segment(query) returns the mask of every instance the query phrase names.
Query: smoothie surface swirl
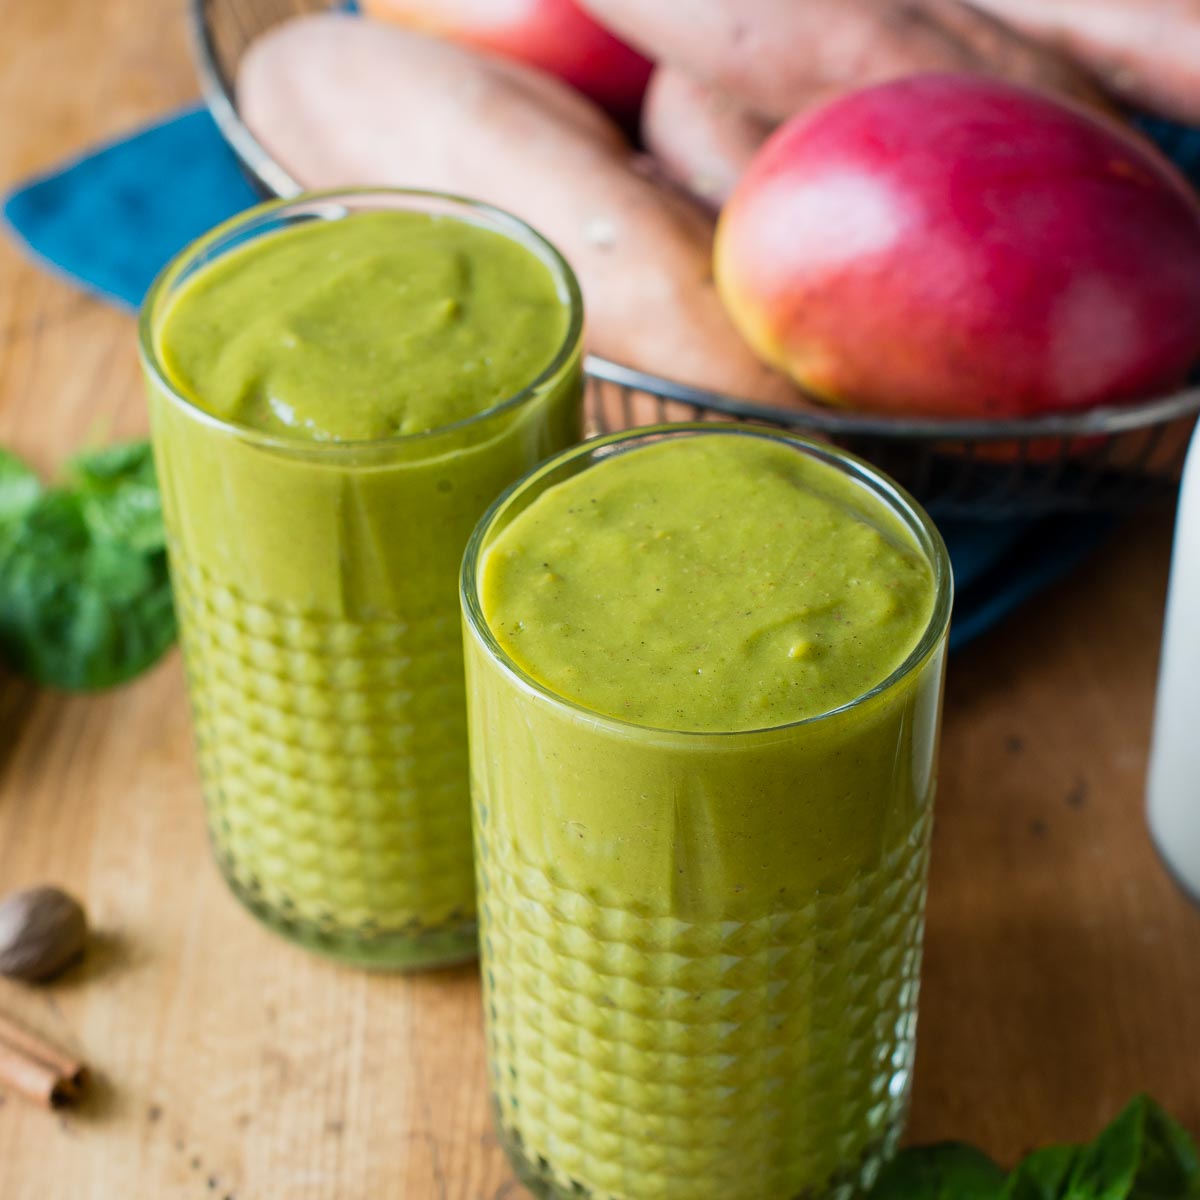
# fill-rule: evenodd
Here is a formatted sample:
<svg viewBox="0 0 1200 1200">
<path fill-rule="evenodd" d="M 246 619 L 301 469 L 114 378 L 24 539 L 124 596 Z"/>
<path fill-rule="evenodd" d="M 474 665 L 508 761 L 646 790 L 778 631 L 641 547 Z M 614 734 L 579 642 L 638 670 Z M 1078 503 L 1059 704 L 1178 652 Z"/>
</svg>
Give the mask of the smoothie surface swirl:
<svg viewBox="0 0 1200 1200">
<path fill-rule="evenodd" d="M 714 732 L 768 728 L 816 716 L 847 704 L 885 680 L 913 651 L 932 617 L 936 589 L 930 566 L 911 534 L 877 497 L 832 467 L 772 437 L 702 434 L 647 445 L 617 454 L 546 490 L 497 535 L 482 564 L 480 590 L 485 619 L 503 649 L 522 670 L 553 692 L 593 711 L 654 728 Z"/>
<path fill-rule="evenodd" d="M 173 386 L 197 406 L 222 419 L 273 434 L 317 441 L 371 440 L 427 432 L 484 412 L 529 385 L 552 362 L 566 335 L 569 313 L 550 270 L 534 253 L 511 238 L 455 218 L 409 211 L 375 211 L 333 220 L 312 220 L 256 239 L 203 268 L 180 286 L 157 329 L 158 355 Z"/>
</svg>

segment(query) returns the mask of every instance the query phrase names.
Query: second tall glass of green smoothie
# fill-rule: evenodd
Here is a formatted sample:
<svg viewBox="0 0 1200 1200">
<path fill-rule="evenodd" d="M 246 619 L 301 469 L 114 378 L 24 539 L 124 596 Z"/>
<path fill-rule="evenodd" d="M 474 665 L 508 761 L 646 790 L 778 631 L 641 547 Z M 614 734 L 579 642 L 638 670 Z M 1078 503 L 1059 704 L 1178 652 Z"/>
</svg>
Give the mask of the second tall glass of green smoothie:
<svg viewBox="0 0 1200 1200">
<path fill-rule="evenodd" d="M 485 206 L 429 193 L 354 190 L 265 205 L 213 231 L 167 267 L 145 302 L 140 330 L 156 454 L 211 837 L 218 863 L 235 893 L 269 926 L 312 948 L 365 965 L 404 968 L 468 959 L 476 950 L 463 669 L 456 587 L 459 563 L 471 529 L 496 494 L 539 461 L 579 439 L 581 300 L 572 272 L 554 249 L 520 221 Z"/>
<path fill-rule="evenodd" d="M 926 515 L 888 480 L 836 450 L 765 430 L 713 423 L 643 430 L 583 444 L 539 467 L 494 506 L 467 547 L 463 581 L 484 995 L 493 1093 L 500 1136 L 518 1172 L 540 1198 L 604 1200 L 850 1200 L 863 1194 L 900 1136 L 910 1085 L 944 651 L 953 589 L 945 547 Z"/>
</svg>

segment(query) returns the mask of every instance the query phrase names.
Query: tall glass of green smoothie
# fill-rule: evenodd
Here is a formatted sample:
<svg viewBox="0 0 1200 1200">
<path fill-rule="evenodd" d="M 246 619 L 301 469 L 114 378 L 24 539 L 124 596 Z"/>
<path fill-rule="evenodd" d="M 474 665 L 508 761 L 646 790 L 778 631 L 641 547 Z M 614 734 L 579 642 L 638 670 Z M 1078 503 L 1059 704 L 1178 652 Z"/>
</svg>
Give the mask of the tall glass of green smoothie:
<svg viewBox="0 0 1200 1200">
<path fill-rule="evenodd" d="M 252 210 L 201 239 L 166 269 L 145 301 L 139 332 L 211 841 L 220 867 L 236 895 L 269 926 L 312 948 L 364 965 L 404 968 L 463 960 L 477 953 L 458 572 L 469 532 L 498 493 L 533 465 L 579 439 L 581 301 L 572 272 L 553 248 L 518 220 L 488 207 L 438 195 L 389 190 L 314 194 Z"/>
<path fill-rule="evenodd" d="M 463 592 L 482 962 L 492 1087 L 500 1135 L 518 1171 L 538 1196 L 628 1200 L 784 1200 L 857 1196 L 897 1144 L 909 1096 L 951 573 L 940 535 L 910 497 L 857 459 L 782 433 L 715 425 L 661 427 L 589 442 L 540 466 L 495 503 L 473 535 L 463 566 Z"/>
</svg>

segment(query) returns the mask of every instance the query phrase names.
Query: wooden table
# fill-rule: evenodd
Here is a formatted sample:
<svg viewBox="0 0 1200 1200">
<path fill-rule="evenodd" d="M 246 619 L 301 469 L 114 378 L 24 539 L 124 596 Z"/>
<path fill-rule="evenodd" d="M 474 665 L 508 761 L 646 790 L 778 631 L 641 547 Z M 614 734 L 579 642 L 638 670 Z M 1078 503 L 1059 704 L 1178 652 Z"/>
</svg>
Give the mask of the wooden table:
<svg viewBox="0 0 1200 1200">
<path fill-rule="evenodd" d="M 0 1096 L 0 1194 L 7 1200 L 375 1200 L 497 1200 L 520 1195 L 489 1128 L 477 983 L 471 969 L 411 979 L 366 976 L 308 956 L 264 931 L 231 900 L 208 860 L 179 661 L 175 655 L 134 686 L 101 698 L 64 698 L 0 680 L 0 885 L 57 880 L 84 896 L 102 936 L 85 965 L 49 989 L 0 988 L 0 1005 L 83 1052 L 99 1073 L 92 1101 L 78 1113 L 53 1117 Z M 1040 1142 L 1091 1136 L 1135 1091 L 1146 1088 L 1200 1134 L 1200 918 L 1170 883 L 1146 839 L 1142 793 L 1170 532 L 1166 514 L 1131 523 L 1082 571 L 952 663 L 936 835 L 912 1138 L 969 1138 L 1005 1160 Z M 8 182 L 194 97 L 180 10 L 155 0 L 0 0 L 0 183 Z M 0 439 L 48 471 L 83 438 L 142 432 L 145 420 L 131 318 L 91 300 L 27 263 L 0 238 Z"/>
</svg>

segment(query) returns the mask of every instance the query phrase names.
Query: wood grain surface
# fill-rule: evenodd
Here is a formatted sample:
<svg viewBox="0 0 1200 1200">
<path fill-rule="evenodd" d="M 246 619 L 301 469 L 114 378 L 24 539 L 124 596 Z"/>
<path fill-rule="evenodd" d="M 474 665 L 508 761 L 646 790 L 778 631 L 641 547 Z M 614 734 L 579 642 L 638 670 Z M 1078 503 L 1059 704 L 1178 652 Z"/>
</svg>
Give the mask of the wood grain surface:
<svg viewBox="0 0 1200 1200">
<path fill-rule="evenodd" d="M 101 698 L 63 698 L 0 678 L 0 889 L 56 880 L 85 898 L 101 936 L 85 964 L 48 989 L 0 988 L 0 1005 L 80 1051 L 97 1070 L 98 1086 L 82 1111 L 52 1116 L 0 1095 L 0 1195 L 5 1200 L 495 1200 L 520 1196 L 489 1128 L 477 982 L 471 969 L 410 979 L 368 976 L 309 957 L 262 930 L 226 893 L 208 858 L 180 668 L 176 655 L 134 686 Z M 969 1138 L 1006 1160 L 1045 1140 L 1089 1137 L 1135 1091 L 1146 1088 L 1200 1134 L 1200 916 L 1172 886 L 1149 845 L 1142 816 L 1144 772 L 1170 535 L 1167 513 L 1133 521 L 1084 570 L 952 663 L 936 835 L 912 1138 Z M 180 6 L 156 0 L 0 0 L 0 185 L 194 97 Z M 132 321 L 35 268 L 0 238 L 0 438 L 48 471 L 82 440 L 145 429 Z"/>
</svg>

